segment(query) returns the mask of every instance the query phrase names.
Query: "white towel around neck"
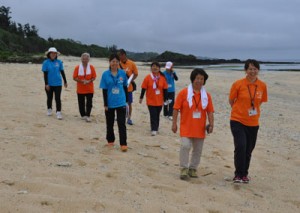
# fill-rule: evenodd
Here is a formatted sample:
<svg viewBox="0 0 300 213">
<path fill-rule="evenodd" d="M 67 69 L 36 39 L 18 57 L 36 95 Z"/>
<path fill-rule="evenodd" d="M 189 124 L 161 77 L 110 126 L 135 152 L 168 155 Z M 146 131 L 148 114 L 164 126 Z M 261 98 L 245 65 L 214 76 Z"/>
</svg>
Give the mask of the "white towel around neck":
<svg viewBox="0 0 300 213">
<path fill-rule="evenodd" d="M 82 62 L 79 66 L 78 76 L 83 76 L 92 74 L 91 73 L 90 64 L 89 63 L 87 64 L 86 75 L 84 72 L 84 68 L 82 64 Z"/>
<path fill-rule="evenodd" d="M 203 85 L 200 92 L 201 92 L 201 101 L 202 109 L 205 109 L 207 107 L 208 103 L 208 98 L 207 93 L 204 87 Z M 191 108 L 193 104 L 193 98 L 194 94 L 192 84 L 189 84 L 188 89 L 187 96 L 187 100 L 189 104 L 190 109 Z"/>
<path fill-rule="evenodd" d="M 152 78 L 154 82 L 153 83 L 153 89 L 156 89 L 157 88 L 156 81 L 157 80 L 159 79 L 159 76 L 155 76 L 151 73 L 150 72 L 151 78 Z"/>
</svg>

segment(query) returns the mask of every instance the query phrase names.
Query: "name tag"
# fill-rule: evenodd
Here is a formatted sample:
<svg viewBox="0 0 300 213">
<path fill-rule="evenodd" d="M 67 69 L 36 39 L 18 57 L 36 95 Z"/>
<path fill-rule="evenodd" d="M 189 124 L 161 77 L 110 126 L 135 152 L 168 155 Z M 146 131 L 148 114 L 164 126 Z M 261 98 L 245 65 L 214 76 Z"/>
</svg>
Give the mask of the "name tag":
<svg viewBox="0 0 300 213">
<path fill-rule="evenodd" d="M 257 115 L 257 110 L 252 108 L 251 107 L 248 111 L 249 116 L 253 116 Z"/>
<path fill-rule="evenodd" d="M 193 118 L 196 119 L 200 119 L 201 117 L 201 112 L 199 111 L 194 111 L 193 114 Z"/>
<path fill-rule="evenodd" d="M 172 86 L 172 84 L 168 84 L 168 88 L 171 88 Z"/>
<path fill-rule="evenodd" d="M 160 90 L 157 89 L 155 92 L 156 95 L 159 95 L 160 94 Z"/>
<path fill-rule="evenodd" d="M 112 93 L 115 94 L 119 94 L 119 88 L 117 87 L 113 87 L 112 89 Z"/>
</svg>

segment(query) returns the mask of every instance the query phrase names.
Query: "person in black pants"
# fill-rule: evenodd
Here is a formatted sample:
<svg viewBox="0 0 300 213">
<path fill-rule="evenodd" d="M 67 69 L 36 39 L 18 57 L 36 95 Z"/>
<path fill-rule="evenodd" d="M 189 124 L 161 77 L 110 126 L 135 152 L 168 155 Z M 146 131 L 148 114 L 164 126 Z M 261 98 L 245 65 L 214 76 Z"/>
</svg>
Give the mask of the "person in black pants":
<svg viewBox="0 0 300 213">
<path fill-rule="evenodd" d="M 248 59 L 245 63 L 244 68 L 247 76 L 234 82 L 231 88 L 229 96 L 229 103 L 232 107 L 230 121 L 230 126 L 234 141 L 234 161 L 235 169 L 233 181 L 235 183 L 249 183 L 250 180 L 248 174 L 252 153 L 256 144 L 257 135 L 259 128 L 260 108 L 262 103 L 268 100 L 266 84 L 258 78 L 258 75 L 260 67 L 258 62 L 253 59 Z"/>
<path fill-rule="evenodd" d="M 119 56 L 116 54 L 112 54 L 109 59 L 110 66 L 109 69 L 103 72 L 100 83 L 100 87 L 103 92 L 103 99 L 105 111 L 106 121 L 106 137 L 108 146 L 114 146 L 115 138 L 114 131 L 115 111 L 117 115 L 117 121 L 119 132 L 120 145 L 123 152 L 127 152 L 127 143 L 126 120 L 126 107 L 128 100 L 127 82 L 127 78 L 126 74 L 124 70 L 118 69 L 119 65 Z"/>
<path fill-rule="evenodd" d="M 52 107 L 53 93 L 55 94 L 56 108 L 56 113 L 57 119 L 61 120 L 62 118 L 61 107 L 61 101 L 62 81 L 62 77 L 64 82 L 64 87 L 67 88 L 67 82 L 62 61 L 57 59 L 57 57 L 59 53 L 55 47 L 51 47 L 51 49 L 50 47 L 46 53 L 47 57 L 47 58 L 43 63 L 42 68 L 43 74 L 44 72 L 45 89 L 47 97 L 47 115 L 50 116 L 52 115 Z"/>
<path fill-rule="evenodd" d="M 167 91 L 168 85 L 164 75 L 160 70 L 160 64 L 157 62 L 153 62 L 151 65 L 151 73 L 147 75 L 144 79 L 141 87 L 142 89 L 140 97 L 139 103 L 142 103 L 143 98 L 146 91 L 146 104 L 147 104 L 150 116 L 151 130 L 151 135 L 153 136 L 157 135 L 157 134 L 159 127 L 160 115 L 162 108 L 163 105 L 166 100 L 167 95 Z"/>
<path fill-rule="evenodd" d="M 168 84 L 167 101 L 165 105 L 164 103 L 164 109 L 163 113 L 165 117 L 172 121 L 173 119 L 173 109 L 175 98 L 175 82 L 176 80 L 177 82 L 178 78 L 175 71 L 173 69 L 173 63 L 169 61 L 168 61 L 165 66 L 166 70 L 163 73 L 166 78 Z"/>
<path fill-rule="evenodd" d="M 77 83 L 77 93 L 79 110 L 81 117 L 81 119 L 86 120 L 86 122 L 91 122 L 91 120 L 90 116 L 93 105 L 94 84 L 93 82 L 96 78 L 96 72 L 94 66 L 89 63 L 90 58 L 90 54 L 88 53 L 83 53 L 81 56 L 81 64 L 76 66 L 73 73 L 73 78 Z"/>
</svg>

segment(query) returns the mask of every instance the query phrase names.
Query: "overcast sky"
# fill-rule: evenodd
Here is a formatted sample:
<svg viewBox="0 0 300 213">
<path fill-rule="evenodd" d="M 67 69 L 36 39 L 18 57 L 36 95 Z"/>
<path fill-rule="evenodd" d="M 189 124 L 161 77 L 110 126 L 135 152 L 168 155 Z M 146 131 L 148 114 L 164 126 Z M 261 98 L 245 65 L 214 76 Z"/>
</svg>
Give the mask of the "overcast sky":
<svg viewBox="0 0 300 213">
<path fill-rule="evenodd" d="M 229 59 L 234 58 L 242 59 L 253 58 L 261 60 L 300 59 L 300 0 L 80 0 L 0 0 L 1 6 L 10 7 L 12 21 L 23 24 L 28 23 L 37 27 L 39 35 L 44 38 L 69 38 L 87 44 L 96 44 L 102 46 L 110 46 L 114 44 L 129 51 L 139 52 L 150 51 L 161 53 L 168 50 L 185 54 Z"/>
</svg>

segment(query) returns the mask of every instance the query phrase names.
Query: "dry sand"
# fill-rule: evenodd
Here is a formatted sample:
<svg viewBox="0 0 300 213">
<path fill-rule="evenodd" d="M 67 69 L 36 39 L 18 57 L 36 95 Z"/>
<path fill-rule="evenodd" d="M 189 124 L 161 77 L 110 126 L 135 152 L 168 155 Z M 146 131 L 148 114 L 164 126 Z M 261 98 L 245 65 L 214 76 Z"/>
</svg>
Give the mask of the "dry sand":
<svg viewBox="0 0 300 213">
<path fill-rule="evenodd" d="M 199 170 L 200 178 L 187 181 L 179 180 L 178 154 L 180 145 L 179 135 L 171 133 L 171 122 L 162 117 L 159 135 L 151 138 L 148 111 L 146 105 L 138 103 L 139 91 L 134 93 L 133 126 L 128 126 L 128 141 L 129 149 L 127 153 L 121 153 L 118 146 L 113 149 L 105 148 L 105 121 L 102 97 L 102 91 L 98 88 L 101 74 L 108 66 L 107 59 L 91 59 L 91 63 L 96 67 L 98 76 L 95 85 L 94 107 L 92 111 L 92 123 L 86 123 L 80 119 L 77 103 L 76 84 L 72 79 L 73 68 L 81 59 L 73 57 L 60 57 L 64 62 L 69 87 L 62 92 L 63 120 L 57 120 L 55 116 L 46 117 L 46 100 L 41 65 L 29 64 L 0 64 L 0 105 L 0 212 L 157 212 L 208 212 L 212 213 L 225 212 L 300 212 L 300 135 L 299 131 L 300 117 L 300 94 L 299 89 L 300 73 L 292 72 L 260 72 L 260 78 L 268 84 L 269 102 L 262 106 L 261 126 L 250 168 L 251 183 L 235 185 L 230 180 L 233 175 L 233 144 L 229 124 L 230 107 L 227 100 L 230 87 L 235 80 L 244 76 L 244 72 L 230 71 L 208 71 L 209 77 L 206 88 L 212 95 L 215 108 L 215 132 L 206 138 Z M 191 69 L 177 69 L 179 79 L 177 91 L 188 85 Z M 139 75 L 136 85 L 140 85 L 144 77 L 151 69 L 138 62 Z M 116 135 L 118 136 L 117 127 L 115 126 Z"/>
</svg>

